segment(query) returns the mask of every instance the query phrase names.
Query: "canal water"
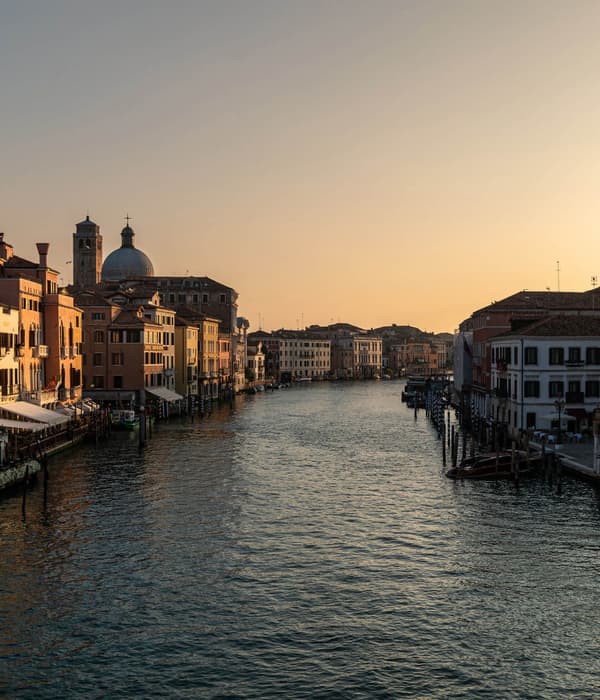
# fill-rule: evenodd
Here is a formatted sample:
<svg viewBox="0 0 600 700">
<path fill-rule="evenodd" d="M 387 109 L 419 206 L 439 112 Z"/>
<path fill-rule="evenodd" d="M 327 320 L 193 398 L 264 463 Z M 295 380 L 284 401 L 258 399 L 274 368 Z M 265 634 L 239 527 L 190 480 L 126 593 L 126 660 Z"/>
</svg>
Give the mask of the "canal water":
<svg viewBox="0 0 600 700">
<path fill-rule="evenodd" d="M 0 499 L 0 698 L 592 698 L 600 693 L 600 499 L 593 487 L 566 478 L 560 486 L 534 481 L 520 484 L 452 482 L 442 475 L 440 443 L 422 411 L 417 418 L 400 402 L 401 382 L 347 384 L 314 384 L 241 399 L 203 420 L 162 423 L 142 454 L 132 434 L 114 436 L 107 445 L 87 445 L 53 461 L 46 509 L 39 484 L 28 494 L 26 518 L 22 519 L 20 495 Z"/>
</svg>

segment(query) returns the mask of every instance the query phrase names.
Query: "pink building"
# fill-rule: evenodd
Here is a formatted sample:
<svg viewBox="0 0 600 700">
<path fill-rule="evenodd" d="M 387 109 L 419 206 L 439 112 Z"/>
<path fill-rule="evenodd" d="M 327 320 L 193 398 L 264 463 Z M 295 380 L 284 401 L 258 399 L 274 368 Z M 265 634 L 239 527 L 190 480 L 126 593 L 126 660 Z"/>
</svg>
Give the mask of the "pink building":
<svg viewBox="0 0 600 700">
<path fill-rule="evenodd" d="M 19 386 L 21 398 L 45 406 L 51 406 L 59 401 L 75 402 L 81 399 L 81 371 L 82 367 L 81 348 L 81 310 L 75 307 L 73 297 L 58 286 L 59 272 L 49 267 L 47 261 L 49 243 L 38 243 L 39 262 L 33 262 L 15 255 L 13 247 L 5 242 L 0 233 L 0 302 L 17 308 L 19 312 L 19 328 L 17 354 L 19 365 Z"/>
</svg>

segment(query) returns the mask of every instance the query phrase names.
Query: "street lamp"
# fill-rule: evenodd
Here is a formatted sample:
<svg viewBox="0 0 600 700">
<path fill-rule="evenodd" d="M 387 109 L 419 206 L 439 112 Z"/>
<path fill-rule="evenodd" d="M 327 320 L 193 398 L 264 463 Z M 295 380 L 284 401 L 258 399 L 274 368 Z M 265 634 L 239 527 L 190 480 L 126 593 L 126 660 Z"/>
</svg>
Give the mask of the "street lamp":
<svg viewBox="0 0 600 700">
<path fill-rule="evenodd" d="M 560 398 L 554 401 L 554 406 L 556 407 L 558 414 L 558 425 L 557 442 L 560 443 L 561 427 L 561 412 L 564 407 L 565 403 L 564 399 Z"/>
</svg>

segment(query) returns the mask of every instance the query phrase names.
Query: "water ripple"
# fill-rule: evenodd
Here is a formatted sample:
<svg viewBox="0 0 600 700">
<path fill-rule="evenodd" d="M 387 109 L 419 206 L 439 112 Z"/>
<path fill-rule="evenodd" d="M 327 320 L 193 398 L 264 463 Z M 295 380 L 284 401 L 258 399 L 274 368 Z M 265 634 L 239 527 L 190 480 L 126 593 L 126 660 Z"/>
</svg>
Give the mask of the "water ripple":
<svg viewBox="0 0 600 700">
<path fill-rule="evenodd" d="M 160 424 L 149 446 L 140 453 L 134 435 L 115 436 L 108 446 L 87 446 L 53 461 L 47 509 L 43 508 L 40 484 L 29 495 L 26 521 L 21 520 L 19 497 L 0 500 L 0 695 L 23 698 L 409 698 L 586 698 L 596 696 L 600 685 L 598 630 L 600 603 L 596 572 L 600 538 L 600 498 L 588 485 L 566 480 L 559 488 L 535 481 L 519 485 L 451 482 L 442 476 L 439 441 L 422 414 L 417 418 L 400 403 L 400 382 L 307 386 L 239 400 L 233 413 L 226 407 L 207 419 Z"/>
</svg>

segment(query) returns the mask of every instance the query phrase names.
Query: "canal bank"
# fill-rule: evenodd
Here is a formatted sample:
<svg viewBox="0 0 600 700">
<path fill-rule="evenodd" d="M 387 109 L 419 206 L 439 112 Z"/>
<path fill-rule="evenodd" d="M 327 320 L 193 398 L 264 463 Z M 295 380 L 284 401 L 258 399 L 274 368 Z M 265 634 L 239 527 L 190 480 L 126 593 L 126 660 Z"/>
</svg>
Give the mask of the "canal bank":
<svg viewBox="0 0 600 700">
<path fill-rule="evenodd" d="M 110 418 L 107 410 L 99 408 L 90 409 L 86 412 L 70 418 L 55 413 L 62 421 L 54 423 L 46 423 L 26 421 L 3 421 L 4 431 L 0 437 L 0 497 L 3 491 L 30 481 L 40 470 L 49 458 L 71 449 L 86 439 L 92 438 L 98 441 L 106 438 L 110 432 Z M 38 412 L 37 419 L 51 421 L 53 412 L 49 410 L 34 407 Z"/>
<path fill-rule="evenodd" d="M 549 453 L 554 454 L 559 458 L 564 470 L 575 477 L 579 477 L 600 485 L 600 474 L 596 473 L 593 468 L 594 458 L 594 446 L 593 439 L 576 442 L 568 442 L 553 446 L 544 445 L 544 449 Z M 538 442 L 529 443 L 538 450 L 542 450 L 542 444 Z"/>
</svg>

